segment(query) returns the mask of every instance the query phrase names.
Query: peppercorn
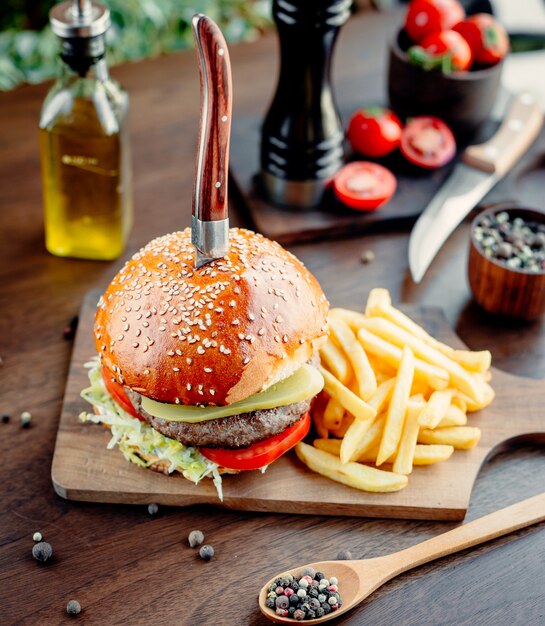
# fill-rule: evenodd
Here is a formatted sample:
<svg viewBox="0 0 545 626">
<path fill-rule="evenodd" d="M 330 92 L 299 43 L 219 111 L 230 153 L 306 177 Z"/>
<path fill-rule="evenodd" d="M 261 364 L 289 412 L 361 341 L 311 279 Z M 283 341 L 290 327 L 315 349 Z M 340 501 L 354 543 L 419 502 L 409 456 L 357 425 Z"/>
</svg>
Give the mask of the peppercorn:
<svg viewBox="0 0 545 626">
<path fill-rule="evenodd" d="M 289 596 L 289 602 L 291 606 L 298 606 L 300 602 L 300 597 L 296 594 L 292 594 L 294 595 Z"/>
<path fill-rule="evenodd" d="M 33 535 L 33 541 L 36 542 L 41 542 L 42 540 L 42 534 L 39 532 L 35 532 Z"/>
<path fill-rule="evenodd" d="M 301 610 L 302 609 L 298 609 L 294 612 L 293 617 L 296 621 L 297 620 L 301 621 L 305 619 L 306 614 L 305 611 Z"/>
<path fill-rule="evenodd" d="M 273 598 L 267 598 L 266 602 L 266 606 L 271 609 L 274 609 L 276 605 L 275 603 L 275 599 Z"/>
<path fill-rule="evenodd" d="M 276 612 L 277 614 L 283 617 L 287 616 L 288 615 L 288 611 L 286 609 L 278 608 L 277 607 Z"/>
<path fill-rule="evenodd" d="M 326 595 L 322 593 L 323 594 L 319 594 L 317 598 L 320 603 L 323 603 L 327 601 L 327 597 Z"/>
<path fill-rule="evenodd" d="M 314 619 L 316 616 L 316 614 L 314 610 L 310 609 L 307 611 L 306 618 L 309 620 Z"/>
<path fill-rule="evenodd" d="M 315 611 L 316 617 L 322 617 L 326 614 L 325 613 L 324 609 L 320 606 Z"/>
<path fill-rule="evenodd" d="M 361 262 L 364 264 L 369 264 L 373 262 L 375 258 L 375 253 L 371 250 L 366 250 L 362 253 L 361 258 Z"/>
<path fill-rule="evenodd" d="M 52 547 L 49 543 L 41 541 L 35 544 L 32 549 L 32 554 L 35 559 L 40 562 L 45 562 L 49 560 L 53 555 L 53 551 Z"/>
<path fill-rule="evenodd" d="M 333 605 L 337 604 L 337 598 L 333 596 L 331 596 L 328 600 L 327 602 L 331 605 Z"/>
<path fill-rule="evenodd" d="M 191 548 L 193 548 L 203 543 L 204 539 L 204 534 L 199 530 L 194 530 L 189 533 L 188 537 L 188 541 Z"/>
<path fill-rule="evenodd" d="M 78 316 L 74 316 L 70 321 L 68 325 L 63 329 L 63 336 L 65 340 L 70 340 L 74 338 L 75 334 L 78 324 L 79 320 Z"/>
<path fill-rule="evenodd" d="M 331 607 L 327 602 L 323 602 L 321 606 L 322 609 L 326 615 L 330 613 L 331 611 Z"/>
<path fill-rule="evenodd" d="M 305 578 L 301 578 L 299 582 L 299 584 L 300 588 L 304 589 L 308 588 L 309 584 L 309 583 Z"/>
<path fill-rule="evenodd" d="M 300 587 L 298 581 L 295 581 L 294 579 L 294 581 L 290 583 L 290 588 L 293 589 L 294 592 L 296 592 L 298 591 Z"/>
<path fill-rule="evenodd" d="M 21 413 L 21 424 L 23 428 L 28 428 L 30 427 L 31 417 L 32 417 L 30 412 L 26 411 L 25 411 Z"/>
<path fill-rule="evenodd" d="M 313 598 L 317 598 L 319 594 L 318 590 L 314 588 L 311 588 L 308 593 L 309 597 Z"/>
<path fill-rule="evenodd" d="M 284 590 L 284 595 L 288 597 L 293 596 L 295 592 L 290 587 L 286 587 Z"/>
<path fill-rule="evenodd" d="M 2 422 L 5 424 L 9 422 L 10 421 L 10 417 L 9 414 L 5 413 L 2 416 Z"/>
<path fill-rule="evenodd" d="M 319 607 L 321 603 L 315 598 L 311 598 L 310 602 L 309 600 L 309 605 L 310 609 L 315 610 Z"/>
<path fill-rule="evenodd" d="M 157 514 L 157 513 L 159 509 L 158 505 L 155 503 L 150 503 L 148 506 L 148 514 L 152 516 Z"/>
<path fill-rule="evenodd" d="M 336 557 L 337 560 L 352 560 L 352 555 L 350 551 L 346 550 L 343 550 L 339 551 Z"/>
<path fill-rule="evenodd" d="M 318 571 L 317 573 L 316 571 L 314 578 L 318 581 L 320 581 L 325 577 L 323 573 Z"/>
<path fill-rule="evenodd" d="M 315 571 L 312 567 L 305 567 L 305 569 L 303 571 L 303 576 L 307 576 L 311 578 L 312 581 L 312 579 L 315 575 L 316 572 Z"/>
<path fill-rule="evenodd" d="M 276 604 L 276 608 L 287 609 L 289 606 L 289 598 L 283 595 L 277 597 L 275 602 Z"/>
<path fill-rule="evenodd" d="M 330 585 L 338 585 L 338 579 L 335 577 L 330 577 L 329 581 L 330 583 Z"/>
<path fill-rule="evenodd" d="M 284 593 L 284 588 L 280 586 L 275 589 L 275 593 L 278 595 L 283 595 Z"/>
<path fill-rule="evenodd" d="M 214 550 L 212 546 L 211 545 L 205 544 L 200 548 L 199 553 L 200 557 L 205 560 L 209 561 L 213 558 L 214 554 Z"/>
<path fill-rule="evenodd" d="M 296 610 L 297 610 L 295 606 L 290 606 L 288 609 L 288 616 L 289 614 L 292 618 L 294 614 Z"/>
<path fill-rule="evenodd" d="M 66 610 L 67 614 L 72 616 L 74 615 L 78 615 L 81 611 L 81 607 L 80 603 L 76 600 L 71 600 L 67 603 Z"/>
</svg>

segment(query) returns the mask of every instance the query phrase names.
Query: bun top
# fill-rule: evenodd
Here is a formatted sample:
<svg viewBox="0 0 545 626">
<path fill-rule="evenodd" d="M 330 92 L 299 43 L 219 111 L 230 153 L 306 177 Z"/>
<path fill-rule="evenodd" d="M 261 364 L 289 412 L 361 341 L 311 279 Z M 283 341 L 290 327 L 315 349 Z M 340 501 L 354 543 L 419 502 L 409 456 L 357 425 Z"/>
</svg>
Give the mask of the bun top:
<svg viewBox="0 0 545 626">
<path fill-rule="evenodd" d="M 260 391 L 288 376 L 309 359 L 327 335 L 328 302 L 317 281 L 297 258 L 276 243 L 248 230 L 232 228 L 230 232 L 230 249 L 227 256 L 195 270 L 190 228 L 154 239 L 131 258 L 115 277 L 99 301 L 94 330 L 96 348 L 106 372 L 118 382 L 147 397 L 166 403 L 217 405 L 231 404 Z"/>
</svg>

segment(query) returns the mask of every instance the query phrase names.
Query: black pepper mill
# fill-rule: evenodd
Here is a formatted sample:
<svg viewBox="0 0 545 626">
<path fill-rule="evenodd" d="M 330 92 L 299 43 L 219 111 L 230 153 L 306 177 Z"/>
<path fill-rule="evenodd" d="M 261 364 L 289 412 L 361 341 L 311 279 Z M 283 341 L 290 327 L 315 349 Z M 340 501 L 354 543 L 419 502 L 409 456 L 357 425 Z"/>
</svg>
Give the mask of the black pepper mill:
<svg viewBox="0 0 545 626">
<path fill-rule="evenodd" d="M 261 155 L 261 181 L 265 193 L 273 203 L 300 208 L 313 207 L 320 203 L 325 188 L 343 163 L 343 131 L 330 83 L 330 73 L 333 49 L 339 29 L 349 17 L 352 0 L 273 0 L 273 15 L 278 29 L 281 53 L 280 74 L 276 92 L 262 128 Z"/>
</svg>

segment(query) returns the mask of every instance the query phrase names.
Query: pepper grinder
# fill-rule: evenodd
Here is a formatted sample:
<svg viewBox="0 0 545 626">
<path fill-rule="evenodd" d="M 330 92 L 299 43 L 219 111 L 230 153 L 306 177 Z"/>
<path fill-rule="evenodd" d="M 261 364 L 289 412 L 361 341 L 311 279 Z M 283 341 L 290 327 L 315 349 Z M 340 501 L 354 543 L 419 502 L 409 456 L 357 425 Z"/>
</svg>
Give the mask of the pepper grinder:
<svg viewBox="0 0 545 626">
<path fill-rule="evenodd" d="M 264 193 L 275 204 L 301 209 L 313 207 L 321 203 L 324 190 L 343 163 L 343 130 L 330 83 L 332 54 L 339 29 L 349 17 L 352 0 L 273 0 L 273 16 L 278 30 L 280 45 L 280 73 L 276 92 L 263 124 L 261 142 L 261 181 Z"/>
</svg>

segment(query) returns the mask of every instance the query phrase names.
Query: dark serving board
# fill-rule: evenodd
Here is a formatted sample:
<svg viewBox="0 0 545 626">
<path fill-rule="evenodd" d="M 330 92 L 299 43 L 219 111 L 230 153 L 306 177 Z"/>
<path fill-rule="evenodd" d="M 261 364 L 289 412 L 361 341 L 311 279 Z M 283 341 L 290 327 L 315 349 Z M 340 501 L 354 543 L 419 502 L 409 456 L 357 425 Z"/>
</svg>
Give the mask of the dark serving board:
<svg viewBox="0 0 545 626">
<path fill-rule="evenodd" d="M 447 520 L 462 520 L 467 510 L 473 485 L 481 466 L 490 455 L 508 442 L 522 439 L 545 442 L 545 390 L 543 382 L 515 376 L 493 369 L 492 384 L 497 394 L 495 401 L 485 410 L 470 415 L 469 424 L 482 428 L 482 437 L 477 447 L 468 451 L 456 451 L 448 461 L 427 467 L 415 467 L 407 487 L 400 492 L 383 494 L 367 493 L 336 483 L 310 471 L 291 453 L 284 455 L 263 474 L 257 471 L 225 477 L 223 481 L 224 501 L 220 502 L 211 480 L 204 480 L 196 486 L 179 475 L 165 476 L 127 462 L 117 448 L 108 451 L 109 431 L 100 425 L 82 423 L 77 419 L 80 412 L 91 408 L 78 394 L 88 383 L 84 364 L 94 353 L 92 326 L 99 293 L 90 292 L 83 304 L 68 376 L 52 467 L 52 479 L 55 490 L 60 496 L 72 500 L 135 504 L 155 503 L 181 506 L 209 504 L 240 510 L 302 514 Z M 448 325 L 439 309 L 406 308 L 412 317 L 440 339 L 458 347 L 463 345 Z"/>
<path fill-rule="evenodd" d="M 332 194 L 327 196 L 319 209 L 300 211 L 276 207 L 265 200 L 260 192 L 256 174 L 259 167 L 260 117 L 234 117 L 231 142 L 230 171 L 234 191 L 257 231 L 284 244 L 323 239 L 338 236 L 352 235 L 393 224 L 411 223 L 416 219 L 444 182 L 452 170 L 454 163 L 434 172 L 423 171 L 409 164 L 397 153 L 379 161 L 395 173 L 398 181 L 398 186 L 394 197 L 378 211 L 367 213 L 349 210 L 336 202 Z M 545 128 L 533 146 L 508 175 L 479 204 L 486 205 L 504 200 L 513 201 L 526 206 L 542 206 L 545 193 Z M 472 143 L 484 141 L 494 133 L 499 123 L 490 121 Z M 349 119 L 350 113 L 360 106 L 362 102 L 348 102 L 340 109 L 344 120 Z"/>
</svg>

